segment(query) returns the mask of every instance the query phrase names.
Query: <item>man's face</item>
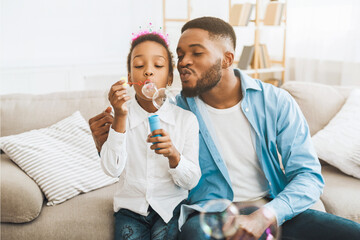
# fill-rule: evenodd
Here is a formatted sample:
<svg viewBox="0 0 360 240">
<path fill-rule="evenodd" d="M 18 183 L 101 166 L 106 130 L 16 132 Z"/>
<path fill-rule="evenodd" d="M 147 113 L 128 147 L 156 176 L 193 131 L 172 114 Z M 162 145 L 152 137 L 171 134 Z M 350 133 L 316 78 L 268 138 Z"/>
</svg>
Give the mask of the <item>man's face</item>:
<svg viewBox="0 0 360 240">
<path fill-rule="evenodd" d="M 182 93 L 187 97 L 193 97 L 201 94 L 215 87 L 220 80 L 222 75 L 221 68 L 222 47 L 217 40 L 209 39 L 209 35 L 207 31 L 200 29 L 187 29 L 180 37 L 177 49 L 178 61 L 177 66 L 182 83 Z"/>
</svg>

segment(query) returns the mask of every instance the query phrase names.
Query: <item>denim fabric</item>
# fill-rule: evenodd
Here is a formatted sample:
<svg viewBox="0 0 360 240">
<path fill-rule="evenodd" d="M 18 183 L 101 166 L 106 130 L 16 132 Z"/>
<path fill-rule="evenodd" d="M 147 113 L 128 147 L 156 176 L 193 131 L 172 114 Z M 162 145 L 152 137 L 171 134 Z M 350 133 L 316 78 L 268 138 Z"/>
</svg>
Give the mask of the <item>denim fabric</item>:
<svg viewBox="0 0 360 240">
<path fill-rule="evenodd" d="M 282 225 L 282 239 L 287 240 L 322 240 L 320 239 L 329 240 L 351 240 L 360 239 L 360 224 L 344 218 L 331 214 L 309 209 L 293 218 L 293 219 L 286 222 Z"/>
<path fill-rule="evenodd" d="M 290 220 L 285 222 L 281 227 L 281 239 L 286 240 L 351 240 L 360 239 L 360 224 L 331 214 L 309 209 Z M 215 239 L 206 235 L 202 230 L 200 226 L 200 220 L 199 222 L 200 214 L 196 213 L 189 216 L 190 217 L 182 227 L 179 236 L 180 240 L 204 240 Z"/>
<path fill-rule="evenodd" d="M 321 175 L 321 167 L 311 140 L 310 132 L 305 118 L 296 102 L 286 91 L 252 78 L 242 73 L 238 69 L 234 69 L 235 75 L 240 78 L 243 97 L 241 105 L 241 109 L 251 125 L 253 140 L 260 165 L 268 182 L 269 190 L 269 197 L 273 199 L 265 206 L 274 210 L 279 225 L 309 208 L 319 199 L 323 189 L 324 181 Z M 216 142 L 216 136 L 211 133 L 213 129 L 211 119 L 208 115 L 206 105 L 198 98 L 187 98 L 181 95 L 176 97 L 178 106 L 191 111 L 195 114 L 198 120 L 200 129 L 199 138 L 199 161 L 202 172 L 201 178 L 197 186 L 189 192 L 189 205 L 196 205 L 203 207 L 209 200 L 222 198 L 233 201 L 233 193 L 230 178 Z M 282 170 L 277 152 L 281 153 L 284 170 Z"/>
<path fill-rule="evenodd" d="M 180 212 L 180 206 L 186 201 L 184 200 L 175 208 L 173 212 L 173 216 L 170 221 L 166 224 L 160 216 L 150 207 L 149 209 L 149 213 L 147 216 L 143 216 L 126 209 L 121 209 L 114 214 L 115 218 L 115 240 L 150 240 L 148 239 L 157 240 L 173 240 L 177 239 L 178 235 L 178 220 Z"/>
</svg>

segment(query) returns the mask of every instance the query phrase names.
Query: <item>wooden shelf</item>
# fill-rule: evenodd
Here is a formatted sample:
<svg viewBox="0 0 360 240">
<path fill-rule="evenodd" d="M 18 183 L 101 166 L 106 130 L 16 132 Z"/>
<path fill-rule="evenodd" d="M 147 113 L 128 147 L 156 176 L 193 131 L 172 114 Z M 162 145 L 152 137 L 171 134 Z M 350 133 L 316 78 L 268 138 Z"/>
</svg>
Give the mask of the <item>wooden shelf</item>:
<svg viewBox="0 0 360 240">
<path fill-rule="evenodd" d="M 286 39 L 286 0 L 278 1 L 285 4 L 284 9 L 284 15 L 281 20 L 280 25 L 272 26 L 263 24 L 264 20 L 260 18 L 260 8 L 264 5 L 260 4 L 264 1 L 270 2 L 270 0 L 256 0 L 255 8 L 252 10 L 255 11 L 255 19 L 250 20 L 251 24 L 248 26 L 232 26 L 235 28 L 248 28 L 254 30 L 254 69 L 242 70 L 245 74 L 252 74 L 254 78 L 259 78 L 259 74 L 266 73 L 281 73 L 281 82 L 284 82 L 285 70 L 285 61 Z M 281 60 L 274 61 L 270 61 L 271 64 L 277 64 L 270 68 L 260 68 L 259 64 L 260 48 L 260 36 L 263 29 L 282 28 L 284 32 L 284 39 L 282 56 Z M 186 22 L 190 20 L 191 16 L 191 0 L 187 0 L 187 18 L 175 19 L 166 17 L 166 0 L 163 0 L 163 28 L 166 33 L 166 26 L 167 22 Z M 232 0 L 229 0 L 229 19 L 232 5 Z M 237 68 L 238 61 L 234 61 L 234 64 Z M 248 0 L 249 2 L 254 3 L 254 0 Z"/>
<path fill-rule="evenodd" d="M 280 72 L 284 72 L 285 70 L 285 68 L 283 67 L 273 67 L 269 68 L 260 68 L 255 70 L 255 69 L 242 70 L 242 72 L 246 73 L 247 74 L 264 73 Z"/>
<path fill-rule="evenodd" d="M 282 29 L 286 30 L 286 26 L 284 25 L 273 25 L 275 26 L 268 25 L 264 25 L 254 26 L 256 25 L 240 26 L 232 25 L 233 28 L 248 28 L 252 30 L 260 29 L 259 30 L 269 29 L 273 28 L 274 29 Z"/>
<path fill-rule="evenodd" d="M 257 20 L 253 19 L 250 19 L 249 22 L 254 22 Z M 259 22 L 264 22 L 264 20 L 262 19 L 260 19 Z M 285 22 L 284 18 L 283 20 L 282 18 L 281 22 Z"/>
<path fill-rule="evenodd" d="M 175 19 L 165 18 L 164 21 L 167 22 L 171 22 L 169 21 L 174 22 L 185 22 L 189 20 L 187 19 Z"/>
<path fill-rule="evenodd" d="M 164 0 L 162 1 L 163 11 L 163 28 L 164 32 L 166 32 L 167 22 L 186 22 L 190 20 L 191 12 L 191 0 L 187 0 L 187 18 L 182 19 L 166 18 L 166 0 Z"/>
<path fill-rule="evenodd" d="M 284 4 L 284 12 L 281 20 L 280 25 L 276 25 L 272 26 L 263 24 L 264 20 L 260 18 L 260 8 L 263 6 L 262 3 L 264 1 L 270 2 L 270 0 L 256 0 L 255 7 L 252 11 L 255 11 L 255 19 L 250 19 L 249 21 L 251 24 L 247 26 L 232 26 L 235 28 L 239 27 L 244 28 L 249 28 L 254 30 L 254 43 L 253 41 L 254 49 L 254 64 L 253 69 L 243 70 L 242 71 L 247 74 L 252 74 L 254 78 L 259 78 L 259 74 L 264 73 L 270 73 L 281 72 L 281 82 L 284 82 L 285 72 L 286 35 L 286 0 L 278 1 Z M 283 43 L 282 59 L 279 61 L 269 61 L 273 64 L 281 65 L 279 66 L 274 66 L 270 68 L 260 68 L 259 64 L 260 48 L 260 35 L 262 30 L 266 29 L 270 29 L 273 28 L 282 28 L 284 32 Z M 232 4 L 232 0 L 229 0 L 229 20 L 230 18 Z M 238 61 L 234 61 L 234 63 L 237 67 Z M 254 3 L 254 1 L 248 0 L 250 3 Z"/>
</svg>

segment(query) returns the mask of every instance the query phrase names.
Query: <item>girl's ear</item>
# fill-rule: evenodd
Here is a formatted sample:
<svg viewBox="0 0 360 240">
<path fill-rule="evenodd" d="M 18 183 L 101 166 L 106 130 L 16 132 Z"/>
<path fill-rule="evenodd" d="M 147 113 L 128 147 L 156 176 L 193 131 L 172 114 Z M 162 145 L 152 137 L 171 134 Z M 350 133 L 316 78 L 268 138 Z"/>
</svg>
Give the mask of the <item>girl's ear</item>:
<svg viewBox="0 0 360 240">
<path fill-rule="evenodd" d="M 128 84 L 131 88 L 133 84 L 132 83 L 131 76 L 129 72 L 128 75 Z"/>
<path fill-rule="evenodd" d="M 173 73 L 170 73 L 168 77 L 167 85 L 170 86 L 172 85 L 173 81 Z"/>
</svg>

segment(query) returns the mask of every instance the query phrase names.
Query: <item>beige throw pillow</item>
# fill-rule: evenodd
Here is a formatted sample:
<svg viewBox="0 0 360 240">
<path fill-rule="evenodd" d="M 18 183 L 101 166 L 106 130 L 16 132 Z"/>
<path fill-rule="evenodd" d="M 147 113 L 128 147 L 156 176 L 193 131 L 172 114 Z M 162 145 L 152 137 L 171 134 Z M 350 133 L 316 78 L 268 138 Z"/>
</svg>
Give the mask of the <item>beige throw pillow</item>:
<svg viewBox="0 0 360 240">
<path fill-rule="evenodd" d="M 313 136 L 313 142 L 319 158 L 334 166 L 349 175 L 360 178 L 360 89 L 354 89 L 351 93 L 344 105 L 341 109 L 326 127 Z"/>
<path fill-rule="evenodd" d="M 345 102 L 345 98 L 335 87 L 318 83 L 308 82 L 288 81 L 281 87 L 292 95 L 298 104 L 302 111 L 309 125 L 311 135 L 313 135 L 326 126 L 329 122 L 336 114 L 341 108 Z"/>
</svg>

